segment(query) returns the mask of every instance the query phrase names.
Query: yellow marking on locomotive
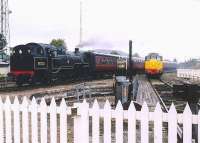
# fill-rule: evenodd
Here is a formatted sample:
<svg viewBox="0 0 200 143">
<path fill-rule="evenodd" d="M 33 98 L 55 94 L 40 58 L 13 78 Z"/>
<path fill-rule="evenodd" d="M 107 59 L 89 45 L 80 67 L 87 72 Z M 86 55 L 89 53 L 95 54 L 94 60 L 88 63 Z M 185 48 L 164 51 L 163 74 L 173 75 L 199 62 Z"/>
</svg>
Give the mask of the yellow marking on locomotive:
<svg viewBox="0 0 200 143">
<path fill-rule="evenodd" d="M 148 70 L 155 70 L 161 73 L 162 73 L 163 69 L 163 62 L 155 59 L 151 59 L 146 61 L 145 62 L 145 71 L 148 72 Z"/>
</svg>

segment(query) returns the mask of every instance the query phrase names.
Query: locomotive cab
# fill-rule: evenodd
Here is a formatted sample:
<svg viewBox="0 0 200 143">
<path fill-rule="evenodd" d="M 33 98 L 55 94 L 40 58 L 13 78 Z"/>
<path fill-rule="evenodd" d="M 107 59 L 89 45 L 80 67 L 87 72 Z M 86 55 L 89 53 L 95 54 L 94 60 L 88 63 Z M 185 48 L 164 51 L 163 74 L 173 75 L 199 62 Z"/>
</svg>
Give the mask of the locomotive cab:
<svg viewBox="0 0 200 143">
<path fill-rule="evenodd" d="M 42 78 L 45 72 L 48 68 L 47 57 L 47 53 L 46 51 L 47 45 L 43 44 L 31 43 L 29 43 L 25 45 L 20 45 L 15 47 L 12 49 L 12 53 L 10 59 L 11 70 L 9 74 L 11 76 L 12 76 L 18 85 L 22 85 L 24 83 L 32 83 Z"/>
</svg>

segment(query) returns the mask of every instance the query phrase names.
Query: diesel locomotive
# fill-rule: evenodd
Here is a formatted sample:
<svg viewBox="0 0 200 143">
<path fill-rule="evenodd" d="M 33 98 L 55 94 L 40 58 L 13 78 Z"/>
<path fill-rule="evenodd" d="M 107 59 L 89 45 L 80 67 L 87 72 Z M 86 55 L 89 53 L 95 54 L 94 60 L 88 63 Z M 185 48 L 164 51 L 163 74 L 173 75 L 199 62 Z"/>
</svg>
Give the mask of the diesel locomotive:
<svg viewBox="0 0 200 143">
<path fill-rule="evenodd" d="M 122 67 L 126 70 L 128 69 L 127 63 L 128 59 L 119 55 L 107 54 L 98 53 L 94 52 L 81 52 L 76 48 L 74 52 L 69 52 L 64 49 L 66 48 L 58 48 L 48 44 L 34 43 L 29 43 L 25 45 L 18 45 L 12 49 L 12 53 L 10 57 L 10 72 L 9 74 L 16 83 L 17 85 L 21 85 L 27 83 L 33 84 L 36 82 L 44 83 L 48 83 L 57 80 L 64 80 L 68 78 L 75 78 L 87 76 L 100 76 L 116 74 L 118 70 L 118 65 L 119 61 L 126 61 Z M 133 58 L 133 69 L 136 71 L 144 71 L 144 60 L 140 58 Z"/>
<path fill-rule="evenodd" d="M 175 62 L 174 62 L 163 60 L 163 57 L 161 56 L 157 53 L 152 53 L 148 54 L 145 58 L 145 67 L 144 65 L 145 72 L 148 77 L 159 77 L 165 72 L 175 72 L 177 67 L 177 63 Z"/>
</svg>

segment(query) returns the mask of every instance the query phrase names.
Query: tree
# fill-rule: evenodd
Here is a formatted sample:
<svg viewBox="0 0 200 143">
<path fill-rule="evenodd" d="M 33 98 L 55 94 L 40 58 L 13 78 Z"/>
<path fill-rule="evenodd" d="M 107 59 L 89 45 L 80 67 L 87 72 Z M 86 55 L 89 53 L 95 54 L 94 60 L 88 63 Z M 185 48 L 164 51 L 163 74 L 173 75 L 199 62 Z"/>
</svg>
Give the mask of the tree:
<svg viewBox="0 0 200 143">
<path fill-rule="evenodd" d="M 111 54 L 118 55 L 120 55 L 117 51 L 113 50 L 109 53 Z"/>
<path fill-rule="evenodd" d="M 56 47 L 63 47 L 67 49 L 67 46 L 64 39 L 51 39 L 53 40 L 49 43 L 52 45 Z"/>
</svg>

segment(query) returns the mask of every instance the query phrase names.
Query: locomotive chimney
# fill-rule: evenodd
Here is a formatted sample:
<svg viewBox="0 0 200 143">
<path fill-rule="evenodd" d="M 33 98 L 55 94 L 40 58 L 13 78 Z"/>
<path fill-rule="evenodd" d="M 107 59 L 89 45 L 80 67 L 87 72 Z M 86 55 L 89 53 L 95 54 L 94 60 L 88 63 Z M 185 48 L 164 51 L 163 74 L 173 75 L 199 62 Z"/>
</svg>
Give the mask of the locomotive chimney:
<svg viewBox="0 0 200 143">
<path fill-rule="evenodd" d="M 79 52 L 79 48 L 75 48 L 75 53 L 78 53 Z"/>
</svg>

